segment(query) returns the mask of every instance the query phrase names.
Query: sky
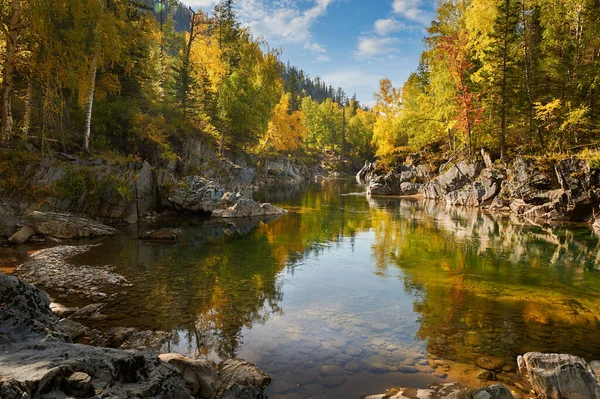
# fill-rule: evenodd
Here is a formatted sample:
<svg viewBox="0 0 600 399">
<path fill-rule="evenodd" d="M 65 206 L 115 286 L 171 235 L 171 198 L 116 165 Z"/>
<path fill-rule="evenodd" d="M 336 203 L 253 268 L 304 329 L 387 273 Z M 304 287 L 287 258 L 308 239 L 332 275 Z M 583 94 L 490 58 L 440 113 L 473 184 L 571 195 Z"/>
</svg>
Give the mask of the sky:
<svg viewBox="0 0 600 399">
<path fill-rule="evenodd" d="M 265 38 L 271 47 L 283 49 L 281 59 L 303 69 L 312 77 L 318 76 L 335 87 L 342 87 L 350 97 L 355 92 L 360 102 L 367 105 L 374 105 L 373 94 L 378 90 L 380 78 L 389 77 L 395 86 L 401 87 L 410 74 L 417 68 L 427 28 L 434 17 L 434 10 L 437 0 L 236 0 L 236 12 L 242 24 L 250 28 L 254 36 Z M 218 0 L 182 0 L 188 6 L 210 13 Z"/>
</svg>

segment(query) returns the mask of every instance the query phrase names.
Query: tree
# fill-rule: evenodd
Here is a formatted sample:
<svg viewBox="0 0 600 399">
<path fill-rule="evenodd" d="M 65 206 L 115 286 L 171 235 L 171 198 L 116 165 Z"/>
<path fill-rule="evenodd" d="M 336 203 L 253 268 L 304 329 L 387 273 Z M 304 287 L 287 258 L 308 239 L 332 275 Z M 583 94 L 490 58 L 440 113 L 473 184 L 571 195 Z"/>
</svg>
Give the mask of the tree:
<svg viewBox="0 0 600 399">
<path fill-rule="evenodd" d="M 3 34 L 6 39 L 6 48 L 4 58 L 2 74 L 1 99 L 1 115 L 2 120 L 1 127 L 0 142 L 5 143 L 9 140 L 13 132 L 13 120 L 11 98 L 13 91 L 14 76 L 17 59 L 17 50 L 19 45 L 20 35 L 23 28 L 23 22 L 21 18 L 23 5 L 21 0 L 12 0 L 9 5 L 3 2 L 2 9 L 2 20 L 0 24 Z"/>
<path fill-rule="evenodd" d="M 306 135 L 306 129 L 303 123 L 304 116 L 302 112 L 298 111 L 290 111 L 289 106 L 291 93 L 283 94 L 279 103 L 274 107 L 268 124 L 268 128 L 261 145 L 263 150 L 268 147 L 272 147 L 275 151 L 282 152 L 295 151 L 301 146 L 302 142 Z"/>
</svg>

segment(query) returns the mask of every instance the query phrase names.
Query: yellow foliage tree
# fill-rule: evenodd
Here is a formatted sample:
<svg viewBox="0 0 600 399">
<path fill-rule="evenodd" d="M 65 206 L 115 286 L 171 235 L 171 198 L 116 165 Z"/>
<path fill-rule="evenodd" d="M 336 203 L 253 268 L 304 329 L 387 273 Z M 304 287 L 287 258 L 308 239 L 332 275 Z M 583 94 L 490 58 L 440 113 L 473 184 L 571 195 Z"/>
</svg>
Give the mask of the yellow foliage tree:
<svg viewBox="0 0 600 399">
<path fill-rule="evenodd" d="M 282 95 L 280 102 L 273 108 L 267 131 L 262 141 L 262 150 L 269 146 L 278 152 L 293 151 L 299 148 L 307 133 L 306 128 L 303 123 L 304 115 L 300 110 L 289 113 L 290 93 L 286 93 Z"/>
</svg>

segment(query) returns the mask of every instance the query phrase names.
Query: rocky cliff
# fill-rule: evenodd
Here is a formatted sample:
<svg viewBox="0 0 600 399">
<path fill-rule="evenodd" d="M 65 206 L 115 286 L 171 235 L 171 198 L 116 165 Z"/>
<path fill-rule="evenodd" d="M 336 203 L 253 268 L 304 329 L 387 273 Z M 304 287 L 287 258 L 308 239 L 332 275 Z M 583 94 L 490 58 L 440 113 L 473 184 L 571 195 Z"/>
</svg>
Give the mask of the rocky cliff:
<svg viewBox="0 0 600 399">
<path fill-rule="evenodd" d="M 600 171 L 594 167 L 594 163 L 575 156 L 554 161 L 520 157 L 509 163 L 497 162 L 493 163 L 487 153 L 482 152 L 482 159 L 449 162 L 439 165 L 426 162 L 416 157 L 408 157 L 405 163 L 385 171 L 375 164 L 367 163 L 357 175 L 357 180 L 367 186 L 367 194 L 372 195 L 417 195 L 453 206 L 477 207 L 490 210 L 512 213 L 535 222 L 566 221 L 595 222 L 600 204 Z"/>
</svg>

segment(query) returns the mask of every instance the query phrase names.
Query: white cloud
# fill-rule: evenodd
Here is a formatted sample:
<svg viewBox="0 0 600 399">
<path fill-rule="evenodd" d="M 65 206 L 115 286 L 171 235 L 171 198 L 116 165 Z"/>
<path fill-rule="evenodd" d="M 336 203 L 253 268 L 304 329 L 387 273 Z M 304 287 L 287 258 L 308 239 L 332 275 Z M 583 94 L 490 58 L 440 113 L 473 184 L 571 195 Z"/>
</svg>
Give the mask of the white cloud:
<svg viewBox="0 0 600 399">
<path fill-rule="evenodd" d="M 312 38 L 310 31 L 319 18 L 326 14 L 328 6 L 336 0 L 315 0 L 312 7 L 304 10 L 300 9 L 297 2 L 284 0 L 272 5 L 267 5 L 264 0 L 246 0 L 239 3 L 238 13 L 242 22 L 251 29 L 254 34 L 259 36 L 263 36 L 269 41 L 287 43 L 305 44 L 310 42 Z"/>
<path fill-rule="evenodd" d="M 376 21 L 374 26 L 377 33 L 382 36 L 388 36 L 389 34 L 397 32 L 402 30 L 407 29 L 407 26 L 401 22 L 396 20 L 397 19 L 389 18 L 387 19 L 381 19 Z"/>
<path fill-rule="evenodd" d="M 186 5 L 193 8 L 194 9 L 205 9 L 203 10 L 212 9 L 218 2 L 218 0 L 183 0 L 182 2 Z"/>
<path fill-rule="evenodd" d="M 429 25 L 434 18 L 434 15 L 430 12 L 423 10 L 423 0 L 394 0 L 393 5 L 393 9 L 394 13 L 408 19 L 419 23 L 423 25 Z"/>
<path fill-rule="evenodd" d="M 399 50 L 394 46 L 399 42 L 399 38 L 389 37 L 359 37 L 358 49 L 355 53 L 355 57 L 359 59 L 362 58 L 373 58 L 383 56 L 389 57 L 394 55 Z"/>
</svg>

